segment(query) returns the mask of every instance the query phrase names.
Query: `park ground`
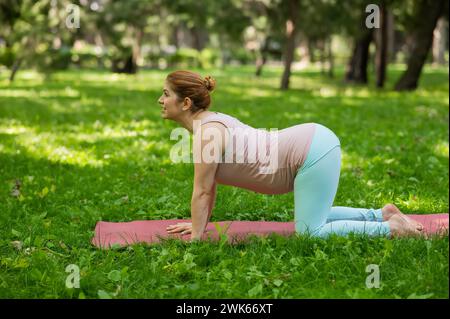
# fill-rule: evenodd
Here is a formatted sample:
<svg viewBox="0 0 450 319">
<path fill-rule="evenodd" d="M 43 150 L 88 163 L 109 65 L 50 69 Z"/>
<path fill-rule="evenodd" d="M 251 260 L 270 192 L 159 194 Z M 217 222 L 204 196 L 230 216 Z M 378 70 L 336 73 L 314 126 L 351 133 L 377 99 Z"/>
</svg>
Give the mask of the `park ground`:
<svg viewBox="0 0 450 319">
<path fill-rule="evenodd" d="M 158 101 L 167 71 L 144 70 L 135 75 L 119 75 L 97 70 L 72 70 L 55 73 L 47 78 L 32 71 L 19 71 L 14 83 L 9 85 L 5 73 L 0 74 L 0 265 L 0 298 L 448 298 L 448 237 L 424 239 L 405 238 L 401 239 L 371 238 L 355 235 L 322 239 L 295 236 L 288 238 L 273 236 L 233 246 L 224 242 L 187 244 L 172 240 L 153 246 L 137 245 L 121 249 L 99 250 L 90 244 L 96 221 L 190 218 L 190 200 L 192 192 L 193 164 L 172 163 L 168 155 L 174 142 L 169 136 L 176 123 L 161 120 Z M 265 68 L 262 78 L 254 78 L 252 66 L 229 67 L 198 72 L 216 77 L 217 85 L 211 110 L 227 113 L 254 127 L 281 129 L 299 123 L 316 122 L 331 128 L 340 139 L 342 147 L 342 171 L 334 206 L 377 208 L 393 202 L 405 213 L 448 213 L 449 169 L 449 137 L 448 69 L 426 67 L 416 91 L 399 93 L 391 89 L 403 68 L 392 64 L 389 69 L 387 88 L 379 91 L 373 85 L 355 86 L 342 84 L 343 68 L 338 68 L 334 80 L 312 68 L 293 72 L 289 91 L 278 90 L 282 68 Z M 293 194 L 264 195 L 219 184 L 216 206 L 211 220 L 258 220 L 293 221 Z M 66 267 L 73 264 L 80 269 L 80 288 L 66 288 Z M 366 284 L 371 265 L 377 265 L 380 271 L 380 287 L 371 289 Z"/>
</svg>

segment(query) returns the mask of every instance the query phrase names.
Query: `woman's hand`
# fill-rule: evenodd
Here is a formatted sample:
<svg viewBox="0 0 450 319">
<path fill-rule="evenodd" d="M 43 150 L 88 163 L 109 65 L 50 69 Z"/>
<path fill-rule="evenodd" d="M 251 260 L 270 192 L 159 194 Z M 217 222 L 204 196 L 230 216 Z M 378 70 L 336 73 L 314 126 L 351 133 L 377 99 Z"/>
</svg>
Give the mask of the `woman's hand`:
<svg viewBox="0 0 450 319">
<path fill-rule="evenodd" d="M 179 223 L 175 225 L 170 225 L 166 228 L 167 232 L 171 234 L 176 233 L 180 233 L 180 231 L 182 235 L 186 234 L 190 234 L 192 231 L 192 223 Z"/>
</svg>

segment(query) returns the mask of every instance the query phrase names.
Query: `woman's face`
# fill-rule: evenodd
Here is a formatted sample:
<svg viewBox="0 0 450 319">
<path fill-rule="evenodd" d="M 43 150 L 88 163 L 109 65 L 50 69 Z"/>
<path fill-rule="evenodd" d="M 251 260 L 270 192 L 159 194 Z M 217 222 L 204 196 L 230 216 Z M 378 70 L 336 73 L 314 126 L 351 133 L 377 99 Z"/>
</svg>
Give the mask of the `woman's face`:
<svg viewBox="0 0 450 319">
<path fill-rule="evenodd" d="M 157 102 L 161 105 L 161 116 L 165 119 L 176 119 L 182 112 L 182 102 L 177 102 L 177 97 L 170 87 L 167 82 L 164 82 L 163 92 L 161 96 Z"/>
</svg>

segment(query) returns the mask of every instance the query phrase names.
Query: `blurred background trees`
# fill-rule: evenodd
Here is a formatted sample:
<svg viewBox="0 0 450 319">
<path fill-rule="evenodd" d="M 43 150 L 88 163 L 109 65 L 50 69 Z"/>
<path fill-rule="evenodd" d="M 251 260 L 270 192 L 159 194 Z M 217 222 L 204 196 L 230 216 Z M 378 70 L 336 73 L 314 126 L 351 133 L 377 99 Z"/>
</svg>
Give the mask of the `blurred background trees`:
<svg viewBox="0 0 450 319">
<path fill-rule="evenodd" d="M 206 69 L 237 64 L 254 66 L 255 76 L 262 76 L 267 63 L 279 65 L 283 70 L 280 80 L 280 89 L 288 89 L 290 76 L 293 70 L 300 70 L 306 66 L 317 66 L 326 76 L 335 77 L 335 66 L 345 66 L 343 81 L 347 83 L 366 84 L 372 81 L 381 89 L 384 85 L 389 64 L 404 65 L 405 71 L 395 86 L 395 90 L 412 90 L 418 86 L 424 63 L 448 65 L 448 0 L 351 0 L 347 1 L 329 0 L 224 0 L 206 1 L 184 0 L 76 0 L 0 0 L 0 72 L 7 72 L 11 82 L 20 68 L 34 68 L 49 75 L 52 71 L 70 68 L 103 68 L 113 72 L 134 74 L 142 68 L 164 69 L 169 67 L 188 68 L 193 67 Z M 366 24 L 370 13 L 367 9 L 373 3 L 379 10 L 379 28 L 368 28 Z"/>
</svg>

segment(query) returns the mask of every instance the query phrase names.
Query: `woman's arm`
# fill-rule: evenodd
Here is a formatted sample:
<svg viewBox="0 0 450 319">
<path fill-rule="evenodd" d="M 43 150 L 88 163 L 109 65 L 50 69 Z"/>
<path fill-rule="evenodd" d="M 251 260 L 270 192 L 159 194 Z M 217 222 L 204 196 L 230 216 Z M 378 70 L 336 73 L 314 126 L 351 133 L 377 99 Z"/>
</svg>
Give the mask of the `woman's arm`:
<svg viewBox="0 0 450 319">
<path fill-rule="evenodd" d="M 220 161 L 216 160 L 223 154 L 224 139 L 223 128 L 215 132 L 219 135 L 212 138 L 212 140 L 208 139 L 209 135 L 210 134 L 206 133 L 206 139 L 204 136 L 207 128 L 211 127 L 216 128 L 215 124 L 211 123 L 208 123 L 202 126 L 202 133 L 194 136 L 194 139 L 202 137 L 199 144 L 201 147 L 196 149 L 194 145 L 194 152 L 201 151 L 202 156 L 205 153 L 210 155 L 211 145 L 207 145 L 213 143 L 215 144 L 214 151 L 217 152 L 217 158 L 211 161 L 207 161 L 201 156 L 199 161 L 194 163 L 194 184 L 191 205 L 192 228 L 191 239 L 200 239 L 205 229 L 212 212 L 215 201 L 216 193 L 216 185 L 215 176 Z"/>
<path fill-rule="evenodd" d="M 209 164 L 201 158 L 200 162 L 194 161 L 194 184 L 191 202 L 191 217 L 192 223 L 179 223 L 175 225 L 170 225 L 166 228 L 168 233 L 191 233 L 191 239 L 199 239 L 203 233 L 210 218 L 215 204 L 216 194 L 216 184 L 215 177 L 219 161 L 213 161 Z M 202 138 L 198 148 L 195 147 L 195 141 L 199 139 L 201 134 L 194 134 L 194 160 L 198 154 L 202 154 L 205 146 L 209 146 L 206 153 L 210 155 L 211 145 L 207 145 L 214 141 L 219 142 L 215 150 L 223 155 L 224 151 L 223 145 L 225 145 L 226 128 L 222 124 L 214 123 L 207 123 L 202 126 Z M 204 138 L 205 130 L 210 127 L 214 127 L 218 129 L 222 138 L 217 138 L 210 142 L 209 133 Z"/>
<path fill-rule="evenodd" d="M 209 209 L 208 216 L 207 220 L 209 221 L 212 214 L 213 209 L 215 205 L 216 197 L 217 183 L 215 182 L 212 189 L 212 194 L 209 205 Z"/>
<path fill-rule="evenodd" d="M 215 175 L 218 164 L 214 163 L 207 164 L 203 163 L 195 163 L 194 167 L 195 171 L 194 176 L 194 188 L 192 196 L 191 205 L 192 228 L 191 239 L 200 239 L 205 229 L 212 212 L 213 207 L 215 200 L 216 188 Z"/>
<path fill-rule="evenodd" d="M 191 234 L 192 232 L 192 223 L 179 223 L 175 225 L 169 225 L 167 228 L 168 233 L 177 233 L 181 232 L 183 234 Z M 214 184 L 210 198 L 208 209 L 208 215 L 206 223 L 207 226 L 208 221 L 209 221 L 212 214 L 213 209 L 215 205 L 216 193 L 216 187 L 217 183 L 214 183 Z"/>
<path fill-rule="evenodd" d="M 210 211 L 209 207 L 213 197 L 214 196 L 210 193 L 197 194 L 194 192 L 192 197 L 191 208 L 192 229 L 191 234 L 191 239 L 195 240 L 200 239 L 205 230 L 207 224 L 210 216 Z"/>
</svg>

